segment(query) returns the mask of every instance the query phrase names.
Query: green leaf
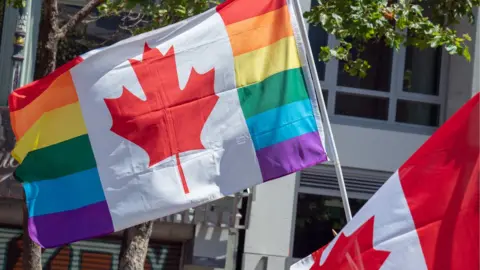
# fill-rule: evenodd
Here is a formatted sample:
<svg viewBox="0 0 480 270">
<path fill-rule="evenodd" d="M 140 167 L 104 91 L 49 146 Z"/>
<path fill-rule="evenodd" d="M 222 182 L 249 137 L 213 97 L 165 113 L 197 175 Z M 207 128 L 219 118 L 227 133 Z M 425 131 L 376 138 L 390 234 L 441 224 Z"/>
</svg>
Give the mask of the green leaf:
<svg viewBox="0 0 480 270">
<path fill-rule="evenodd" d="M 416 12 L 417 14 L 421 14 L 423 10 L 423 8 L 418 5 L 412 5 L 411 7 L 412 11 Z"/>
<path fill-rule="evenodd" d="M 319 60 L 324 62 L 328 62 L 332 56 L 330 48 L 326 47 L 321 47 L 320 50 L 319 56 Z"/>
<path fill-rule="evenodd" d="M 11 6 L 11 7 L 19 9 L 20 8 L 25 8 L 26 6 L 26 0 L 7 0 L 7 5 Z"/>
<path fill-rule="evenodd" d="M 329 17 L 325 14 L 320 14 L 319 20 L 322 25 L 326 25 L 328 18 Z"/>
<path fill-rule="evenodd" d="M 332 16 L 338 25 L 339 25 L 341 24 L 343 20 L 342 17 L 337 14 L 333 13 Z"/>
<path fill-rule="evenodd" d="M 456 51 L 457 47 L 458 46 L 452 45 L 447 45 L 445 48 L 447 52 L 452 53 L 454 53 Z"/>
<path fill-rule="evenodd" d="M 462 54 L 469 63 L 471 60 L 471 56 L 469 50 L 469 49 L 467 46 L 463 48 L 462 53 Z"/>
<path fill-rule="evenodd" d="M 463 38 L 468 41 L 472 41 L 472 39 L 469 34 L 465 33 L 464 35 L 463 33 Z"/>
</svg>

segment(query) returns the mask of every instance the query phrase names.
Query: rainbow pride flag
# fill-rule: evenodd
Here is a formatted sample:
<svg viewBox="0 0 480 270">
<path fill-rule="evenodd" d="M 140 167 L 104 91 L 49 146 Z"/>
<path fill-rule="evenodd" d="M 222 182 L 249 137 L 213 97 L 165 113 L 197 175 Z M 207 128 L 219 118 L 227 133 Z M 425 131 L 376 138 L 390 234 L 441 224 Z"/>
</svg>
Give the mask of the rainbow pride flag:
<svg viewBox="0 0 480 270">
<path fill-rule="evenodd" d="M 20 164 L 15 174 L 25 190 L 29 219 L 29 233 L 32 239 L 43 247 L 53 247 L 118 231 L 146 221 L 157 219 L 295 172 L 327 160 L 323 139 L 323 129 L 309 67 L 306 62 L 304 42 L 291 0 L 231 0 L 199 15 L 173 25 L 136 36 L 80 56 L 42 79 L 14 91 L 9 97 L 12 125 L 18 142 L 12 154 Z"/>
</svg>

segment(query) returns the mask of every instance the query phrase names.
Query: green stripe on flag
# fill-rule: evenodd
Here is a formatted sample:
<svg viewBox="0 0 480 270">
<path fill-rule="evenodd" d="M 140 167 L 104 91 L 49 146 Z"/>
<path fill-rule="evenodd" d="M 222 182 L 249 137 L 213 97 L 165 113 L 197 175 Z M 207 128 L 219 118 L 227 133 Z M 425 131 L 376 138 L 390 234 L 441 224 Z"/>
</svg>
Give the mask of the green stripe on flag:
<svg viewBox="0 0 480 270">
<path fill-rule="evenodd" d="M 25 159 L 16 170 L 16 176 L 20 182 L 31 182 L 57 178 L 96 167 L 96 163 L 89 139 L 87 134 L 66 141 L 28 153 Z"/>
<path fill-rule="evenodd" d="M 255 115 L 290 103 L 309 98 L 307 92 L 301 68 L 296 68 L 277 73 L 269 77 L 261 82 L 238 89 L 238 93 L 241 106 L 246 119 Z"/>
</svg>

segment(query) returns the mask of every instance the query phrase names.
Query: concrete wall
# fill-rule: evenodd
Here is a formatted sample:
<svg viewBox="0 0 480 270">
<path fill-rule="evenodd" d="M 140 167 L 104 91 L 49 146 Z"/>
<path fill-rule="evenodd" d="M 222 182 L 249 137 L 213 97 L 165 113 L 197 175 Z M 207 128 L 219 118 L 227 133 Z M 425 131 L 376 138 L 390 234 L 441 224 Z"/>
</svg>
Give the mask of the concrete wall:
<svg viewBox="0 0 480 270">
<path fill-rule="evenodd" d="M 229 228 L 224 228 L 209 226 L 204 225 L 206 224 L 196 224 L 195 235 L 193 254 L 193 265 L 205 266 L 221 268 L 225 268 L 227 250 L 227 246 L 229 238 Z"/>
<path fill-rule="evenodd" d="M 476 93 L 480 92 L 480 8 L 476 8 L 476 25 L 475 32 L 474 43 L 472 47 L 474 48 L 474 52 L 473 57 L 474 57 L 473 70 L 473 74 L 474 74 L 473 78 L 472 89 L 474 93 Z"/>
<path fill-rule="evenodd" d="M 297 175 L 293 174 L 255 187 L 251 206 L 249 227 L 246 234 L 243 258 L 243 269 L 247 270 L 280 270 L 285 268 L 286 260 L 290 255 L 292 243 L 293 225 L 296 207 L 296 195 L 297 183 L 296 179 Z"/>
<path fill-rule="evenodd" d="M 374 170 L 389 171 L 393 172 L 402 164 L 403 164 L 414 151 L 428 139 L 428 135 L 400 132 L 352 126 L 333 124 L 332 127 L 339 156 L 342 166 Z"/>
</svg>

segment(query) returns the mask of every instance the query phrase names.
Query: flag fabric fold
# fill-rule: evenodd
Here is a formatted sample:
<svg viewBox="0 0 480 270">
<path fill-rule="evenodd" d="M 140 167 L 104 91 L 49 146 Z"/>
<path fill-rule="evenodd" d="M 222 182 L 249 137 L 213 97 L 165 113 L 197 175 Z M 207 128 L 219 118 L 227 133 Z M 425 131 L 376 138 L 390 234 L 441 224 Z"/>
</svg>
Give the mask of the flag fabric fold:
<svg viewBox="0 0 480 270">
<path fill-rule="evenodd" d="M 29 234 L 34 241 L 44 247 L 53 247 L 122 230 L 137 224 L 172 214 L 294 172 L 327 160 L 323 139 L 323 129 L 310 71 L 304 53 L 305 49 L 291 0 L 231 0 L 199 15 L 173 25 L 124 40 L 111 46 L 90 52 L 78 57 L 42 79 L 14 91 L 9 98 L 12 126 L 18 142 L 12 154 L 20 164 L 14 175 L 24 186 L 28 211 Z"/>
<path fill-rule="evenodd" d="M 330 243 L 302 260 L 291 266 L 290 270 L 377 269 L 479 269 L 479 188 L 480 166 L 479 162 L 480 148 L 479 126 L 480 120 L 480 95 L 478 93 L 436 131 L 389 179 Z"/>
</svg>

